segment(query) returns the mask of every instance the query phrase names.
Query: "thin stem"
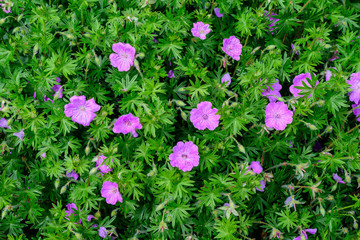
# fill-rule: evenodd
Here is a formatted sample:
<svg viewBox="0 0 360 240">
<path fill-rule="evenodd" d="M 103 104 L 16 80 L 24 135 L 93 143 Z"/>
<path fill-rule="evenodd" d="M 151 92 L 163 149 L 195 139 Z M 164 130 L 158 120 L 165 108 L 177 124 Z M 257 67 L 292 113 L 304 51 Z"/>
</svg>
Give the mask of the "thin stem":
<svg viewBox="0 0 360 240">
<path fill-rule="evenodd" d="M 310 0 L 308 0 L 306 3 L 299 12 L 299 13 L 303 11 L 302 10 L 312 1 Z"/>
</svg>

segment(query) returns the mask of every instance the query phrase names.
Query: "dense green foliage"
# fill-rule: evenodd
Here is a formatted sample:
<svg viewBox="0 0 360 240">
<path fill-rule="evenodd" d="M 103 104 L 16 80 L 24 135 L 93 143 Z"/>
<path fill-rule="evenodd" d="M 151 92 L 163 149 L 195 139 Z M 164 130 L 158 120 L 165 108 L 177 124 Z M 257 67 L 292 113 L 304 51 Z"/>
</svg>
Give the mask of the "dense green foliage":
<svg viewBox="0 0 360 240">
<path fill-rule="evenodd" d="M 353 113 L 348 94 L 350 74 L 360 72 L 360 4 L 347 0 L 266 0 L 260 1 L 216 0 L 5 0 L 11 5 L 11 13 L 0 12 L 0 118 L 5 118 L 12 129 L 0 128 L 0 185 L 0 239 L 100 239 L 99 226 L 107 229 L 107 239 L 116 236 L 120 239 L 267 239 L 279 236 L 284 239 L 292 239 L 300 235 L 302 230 L 318 228 L 315 235 L 308 234 L 309 239 L 359 239 L 360 190 L 359 123 Z M 282 86 L 281 99 L 294 112 L 293 120 L 284 131 L 268 129 L 265 125 L 265 110 L 269 100 L 261 94 L 264 84 L 274 83 L 277 78 Z M 84 127 L 64 115 L 64 107 L 74 95 L 93 98 L 101 107 L 91 125 Z M 200 159 L 199 165 L 186 173 L 170 165 L 169 157 L 178 141 L 191 141 L 198 146 Z M 213 131 L 196 129 L 190 120 L 190 111 L 203 101 L 210 101 L 221 116 L 219 126 Z M 112 45 L 119 42 L 128 43 L 136 49 L 137 58 L 129 71 L 121 72 L 110 64 L 109 55 L 113 53 Z M 139 117 L 142 126 L 136 139 L 130 134 L 115 134 L 112 129 L 116 118 L 129 113 Z M 116 182 L 124 201 L 115 205 L 107 204 L 100 192 L 104 181 Z M 304 97 L 294 98 L 289 89 L 295 76 L 308 72 L 313 73 L 311 87 L 302 87 Z M 243 47 L 239 62 L 228 57 L 222 49 L 223 40 L 236 35 Z M 203 41 L 191 34 L 192 24 L 200 21 L 210 25 L 211 31 Z M 104 175 L 94 167 L 98 154 L 106 155 L 105 163 L 114 170 Z M 278 20 L 275 31 L 269 32 L 269 19 L 264 16 L 265 10 L 276 14 Z M 245 172 L 252 161 L 260 161 L 264 171 L 260 174 Z M 61 79 L 63 98 L 52 97 L 57 76 Z M 78 210 L 66 220 L 65 210 L 68 203 L 75 203 Z M 221 83 L 222 76 L 229 71 L 232 84 Z M 65 173 L 72 170 L 79 174 L 79 179 L 68 178 Z M 334 182 L 334 172 L 343 178 L 345 184 Z M 25 134 L 23 140 L 13 135 L 23 129 Z M 330 81 L 325 81 L 325 72 L 330 69 L 332 73 Z M 218 19 L 214 12 L 216 6 L 224 16 Z M 265 179 L 264 193 L 256 190 Z M 291 196 L 295 205 L 283 203 Z M 173 70 L 175 78 L 168 78 L 168 70 Z M 45 94 L 55 102 L 44 101 Z M 88 214 L 97 217 L 88 222 Z M 334 56 L 340 57 L 334 61 L 328 60 Z"/>
</svg>

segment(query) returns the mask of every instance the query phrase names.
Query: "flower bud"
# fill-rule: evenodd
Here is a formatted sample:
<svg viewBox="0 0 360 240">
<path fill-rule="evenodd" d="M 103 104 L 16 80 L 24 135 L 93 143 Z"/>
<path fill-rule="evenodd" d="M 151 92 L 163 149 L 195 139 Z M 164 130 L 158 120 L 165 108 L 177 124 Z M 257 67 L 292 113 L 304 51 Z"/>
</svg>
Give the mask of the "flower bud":
<svg viewBox="0 0 360 240">
<path fill-rule="evenodd" d="M 326 133 L 331 133 L 333 129 L 333 127 L 331 126 L 327 126 L 325 130 Z"/>
<path fill-rule="evenodd" d="M 23 14 L 19 14 L 21 15 L 18 15 L 16 19 L 18 22 L 22 19 L 24 15 Z"/>
<path fill-rule="evenodd" d="M 59 178 L 58 180 L 57 178 L 55 181 L 55 185 L 54 183 L 56 189 L 58 189 L 60 182 Z"/>
<path fill-rule="evenodd" d="M 96 173 L 98 169 L 98 167 L 95 167 L 91 169 L 89 173 L 89 175 L 92 175 Z"/>
<path fill-rule="evenodd" d="M 75 236 L 78 240 L 82 240 L 82 235 L 80 234 L 81 233 L 73 232 Z"/>
<path fill-rule="evenodd" d="M 119 209 L 114 209 L 111 213 L 111 217 L 115 216 L 117 214 L 117 210 Z"/>
<path fill-rule="evenodd" d="M 1 110 L 4 112 L 8 112 L 9 111 L 9 107 L 7 106 L 6 106 Z M 9 124 L 8 123 L 8 125 L 9 125 Z"/>
<path fill-rule="evenodd" d="M 260 48 L 260 46 L 259 46 L 255 48 L 254 48 L 252 52 L 251 53 L 252 55 L 256 53 Z"/>
<path fill-rule="evenodd" d="M 95 57 L 95 63 L 100 67 L 101 67 L 101 63 L 100 60 L 96 54 Z"/>
<path fill-rule="evenodd" d="M 186 105 L 183 101 L 179 100 L 173 100 L 177 105 L 181 107 L 186 106 Z"/>
<path fill-rule="evenodd" d="M 67 185 L 64 185 L 61 189 L 60 194 L 63 194 L 67 189 Z"/>
<path fill-rule="evenodd" d="M 134 65 L 137 70 L 139 71 L 140 70 L 139 63 L 135 58 L 134 63 Z"/>
<path fill-rule="evenodd" d="M 86 156 L 87 155 L 89 154 L 91 150 L 88 144 L 85 149 Z"/>
<path fill-rule="evenodd" d="M 325 216 L 325 210 L 320 204 L 320 213 L 323 215 L 321 216 Z"/>
<path fill-rule="evenodd" d="M 319 107 L 323 107 L 325 105 L 325 101 L 323 100 L 319 100 L 318 102 L 317 100 L 317 104 Z"/>
<path fill-rule="evenodd" d="M 20 31 L 20 27 L 15 27 L 12 32 L 14 34 L 19 31 Z"/>
<path fill-rule="evenodd" d="M 102 216 L 101 215 L 99 211 L 97 211 L 94 216 L 95 216 L 96 219 L 98 219 Z"/>
<path fill-rule="evenodd" d="M 358 187 L 356 188 L 360 188 L 360 177 L 357 178 Z"/>
<path fill-rule="evenodd" d="M 351 183 L 351 178 L 348 172 L 345 171 L 345 180 L 347 183 Z"/>
<path fill-rule="evenodd" d="M 270 45 L 266 47 L 265 50 L 271 50 L 275 49 L 276 46 L 274 45 Z"/>
<path fill-rule="evenodd" d="M 185 92 L 187 90 L 183 87 L 182 87 L 177 90 L 180 92 Z"/>
<path fill-rule="evenodd" d="M 353 228 L 354 227 L 356 230 L 358 228 L 358 224 L 356 220 L 354 220 Z"/>
<path fill-rule="evenodd" d="M 308 123 L 306 125 L 309 129 L 313 131 L 318 129 L 317 128 L 315 125 Z"/>
<path fill-rule="evenodd" d="M 333 186 L 331 189 L 331 191 L 335 191 L 337 188 L 337 183 L 334 185 Z"/>
<path fill-rule="evenodd" d="M 240 152 L 245 153 L 245 149 L 243 145 L 239 144 L 237 145 Z"/>
<path fill-rule="evenodd" d="M 334 199 L 333 195 L 329 195 L 327 198 L 327 200 L 331 201 L 335 200 Z"/>
<path fill-rule="evenodd" d="M 344 234 L 347 234 L 349 232 L 348 229 L 349 228 L 343 227 L 342 230 Z"/>
<path fill-rule="evenodd" d="M 0 25 L 1 25 L 5 22 L 6 18 L 2 18 L 4 19 L 0 19 Z"/>
<path fill-rule="evenodd" d="M 138 56 L 141 60 L 142 59 L 145 57 L 145 53 L 139 53 Z"/>
<path fill-rule="evenodd" d="M 181 116 L 186 122 L 187 120 L 187 116 L 185 112 L 181 111 Z"/>
</svg>

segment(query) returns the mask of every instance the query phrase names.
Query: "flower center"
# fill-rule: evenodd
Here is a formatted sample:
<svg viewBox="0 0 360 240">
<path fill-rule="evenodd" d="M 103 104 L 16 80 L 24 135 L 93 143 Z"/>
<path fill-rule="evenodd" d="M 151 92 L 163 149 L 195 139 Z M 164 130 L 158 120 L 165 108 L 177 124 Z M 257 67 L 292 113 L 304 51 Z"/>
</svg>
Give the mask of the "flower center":
<svg viewBox="0 0 360 240">
<path fill-rule="evenodd" d="M 113 194 L 117 193 L 117 189 L 115 188 L 113 188 L 112 191 L 112 193 L 115 193 Z"/>
<path fill-rule="evenodd" d="M 182 154 L 181 156 L 183 159 L 187 159 L 187 155 L 186 154 Z"/>
<path fill-rule="evenodd" d="M 122 54 L 122 57 L 126 59 L 128 58 L 128 55 L 126 54 Z"/>
<path fill-rule="evenodd" d="M 206 120 L 208 119 L 208 115 L 207 114 L 203 114 L 202 117 L 205 121 Z"/>
<path fill-rule="evenodd" d="M 126 126 L 131 126 L 131 122 L 127 120 L 128 121 L 125 121 Z"/>
<path fill-rule="evenodd" d="M 80 109 L 80 111 L 85 111 L 86 110 L 85 106 L 81 106 Z"/>
<path fill-rule="evenodd" d="M 199 32 L 200 34 L 204 34 L 205 33 L 204 30 L 200 30 Z"/>
<path fill-rule="evenodd" d="M 274 118 L 278 119 L 281 118 L 281 115 L 277 113 L 277 114 L 274 115 Z"/>
<path fill-rule="evenodd" d="M 232 46 L 228 46 L 227 49 L 227 51 L 232 51 Z"/>
</svg>

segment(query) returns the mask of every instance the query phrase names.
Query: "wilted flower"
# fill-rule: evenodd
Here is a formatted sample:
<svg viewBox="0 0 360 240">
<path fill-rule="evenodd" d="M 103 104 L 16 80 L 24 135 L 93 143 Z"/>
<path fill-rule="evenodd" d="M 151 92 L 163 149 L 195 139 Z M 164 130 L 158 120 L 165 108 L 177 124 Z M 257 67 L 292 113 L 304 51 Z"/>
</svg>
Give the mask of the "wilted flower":
<svg viewBox="0 0 360 240">
<path fill-rule="evenodd" d="M 231 77 L 229 73 L 226 73 L 226 75 L 225 73 L 221 79 L 221 83 L 224 83 L 225 82 L 227 86 L 231 84 Z"/>
<path fill-rule="evenodd" d="M 75 179 L 76 180 L 77 180 L 79 176 L 74 170 L 70 170 L 72 171 L 68 171 L 66 174 L 66 177 L 71 178 L 71 177 Z"/>
<path fill-rule="evenodd" d="M 5 0 L 4 3 L 0 3 L 0 6 L 5 13 L 11 13 L 11 4 L 12 6 L 11 2 L 6 1 Z M 0 0 L 0 2 L 2 2 L 4 1 L 3 0 Z"/>
<path fill-rule="evenodd" d="M 173 70 L 170 70 L 168 73 L 168 77 L 170 78 L 174 78 L 175 76 L 173 72 Z"/>
<path fill-rule="evenodd" d="M 96 217 L 92 215 L 88 215 L 87 217 L 87 221 L 90 222 L 91 220 L 92 219 Z"/>
<path fill-rule="evenodd" d="M 282 102 L 277 102 L 275 103 L 269 103 L 266 108 L 265 112 L 266 116 L 265 122 L 266 126 L 270 128 L 274 128 L 277 130 L 284 130 L 288 124 L 292 123 L 293 119 L 293 112 L 289 110 L 288 109 L 286 104 Z"/>
<path fill-rule="evenodd" d="M 351 84 L 350 89 L 352 89 L 354 90 L 350 92 L 350 101 L 352 101 L 357 104 L 359 104 L 360 102 L 360 72 L 356 72 L 358 73 L 352 73 L 350 77 L 350 81 L 349 79 L 347 82 L 350 86 Z"/>
<path fill-rule="evenodd" d="M 292 43 L 291 44 L 291 48 L 294 53 L 298 55 L 299 55 L 298 49 L 297 51 L 298 46 L 297 46 Z"/>
<path fill-rule="evenodd" d="M 21 142 L 22 141 L 25 135 L 24 131 L 23 130 L 22 128 L 20 131 L 21 132 L 15 133 L 13 133 L 13 135 L 19 138 L 20 138 Z"/>
<path fill-rule="evenodd" d="M 250 165 L 250 169 L 255 173 L 258 174 L 262 172 L 263 170 L 263 169 L 259 161 L 252 161 Z"/>
<path fill-rule="evenodd" d="M 200 157 L 199 155 L 198 148 L 192 141 L 188 142 L 178 142 L 176 146 L 173 147 L 173 153 L 171 153 L 169 157 L 171 166 L 176 167 L 185 172 L 187 171 L 191 171 L 193 167 L 194 167 L 198 166 Z"/>
<path fill-rule="evenodd" d="M 123 202 L 123 200 L 118 188 L 118 184 L 114 182 L 107 181 L 103 183 L 101 191 L 101 196 L 105 198 L 106 198 L 106 203 L 114 205 L 118 202 L 116 201 Z"/>
<path fill-rule="evenodd" d="M 202 22 L 196 22 L 198 23 L 193 23 L 193 29 L 192 27 L 191 31 L 194 37 L 198 37 L 202 40 L 206 39 L 206 35 L 212 30 L 209 28 L 209 24 L 205 24 Z"/>
<path fill-rule="evenodd" d="M 256 190 L 263 192 L 264 192 L 264 189 L 266 185 L 266 182 L 263 180 L 261 180 L 260 183 L 261 187 L 260 185 L 260 188 L 256 187 L 255 186 Z"/>
<path fill-rule="evenodd" d="M 118 118 L 115 123 L 113 128 L 113 132 L 116 133 L 124 133 L 122 134 L 132 133 L 133 137 L 137 137 L 138 135 L 135 131 L 135 129 L 141 129 L 142 127 L 138 117 L 134 117 L 131 112 L 130 114 L 123 115 Z"/>
<path fill-rule="evenodd" d="M 220 18 L 224 15 L 220 13 L 220 8 L 214 8 L 215 15 L 219 18 Z"/>
<path fill-rule="evenodd" d="M 105 174 L 113 170 L 111 169 L 113 168 L 108 167 L 107 165 L 103 164 L 103 161 L 108 157 L 103 156 L 105 155 L 100 155 L 98 158 L 97 162 L 96 160 L 96 167 L 98 167 L 98 168 L 101 172 Z"/>
<path fill-rule="evenodd" d="M 308 239 L 307 234 L 308 233 L 312 234 L 314 235 L 317 231 L 317 229 L 304 229 L 306 230 L 302 230 L 301 233 L 302 234 L 294 239 L 295 240 L 301 240 L 301 235 L 307 240 Z"/>
<path fill-rule="evenodd" d="M 304 83 L 309 87 L 311 88 L 311 86 L 306 78 L 311 79 L 311 74 L 309 73 L 304 73 L 306 74 L 301 74 L 297 76 L 293 79 L 293 83 L 290 87 L 290 91 L 293 95 L 295 97 L 301 97 L 304 95 L 299 95 L 299 94 L 302 90 L 295 88 L 296 87 L 304 87 Z M 319 83 L 319 81 L 317 81 L 316 84 L 317 86 Z M 310 93 L 309 98 L 311 95 Z"/>
<path fill-rule="evenodd" d="M 51 103 L 54 104 L 54 100 L 53 100 L 49 98 L 45 95 L 44 96 L 44 100 L 45 102 L 49 101 L 53 102 Z"/>
<path fill-rule="evenodd" d="M 100 227 L 99 230 L 99 236 L 103 238 L 106 238 L 107 234 L 107 231 L 105 227 Z"/>
<path fill-rule="evenodd" d="M 53 95 L 54 97 L 57 96 L 56 99 L 64 97 L 63 96 L 63 87 L 60 85 L 54 85 L 52 89 L 55 93 Z M 59 77 L 57 77 L 56 80 L 59 84 L 60 82 L 61 81 Z"/>
<path fill-rule="evenodd" d="M 271 238 L 269 239 L 276 238 L 274 237 L 279 238 L 280 238 L 280 237 L 282 233 L 277 229 L 273 228 L 271 233 L 269 237 Z"/>
<path fill-rule="evenodd" d="M 340 183 L 345 184 L 345 183 L 340 176 L 339 176 L 335 173 L 333 173 L 333 179 L 338 183 Z"/>
<path fill-rule="evenodd" d="M 65 217 L 68 221 L 69 219 L 68 217 L 72 215 L 77 216 L 74 213 L 74 209 L 77 210 L 78 210 L 75 203 L 71 203 L 66 205 L 67 209 L 66 211 L 65 209 L 66 217 Z M 81 218 L 79 221 L 79 224 L 81 224 Z"/>
<path fill-rule="evenodd" d="M 235 60 L 239 61 L 242 50 L 242 43 L 241 45 L 239 38 L 238 40 L 235 36 L 231 36 L 231 37 L 227 39 L 223 39 L 223 45 L 222 49 L 224 52 Z"/>
<path fill-rule="evenodd" d="M 265 86 L 268 88 L 262 90 L 262 95 L 267 97 L 269 99 L 270 103 L 275 102 L 277 101 L 277 97 L 281 97 L 281 95 L 279 91 L 282 89 L 282 86 L 280 85 L 278 80 L 276 78 L 277 82 L 272 84 L 271 88 L 269 86 Z M 273 90 L 271 90 L 272 87 Z"/>
<path fill-rule="evenodd" d="M 11 129 L 11 127 L 7 125 L 7 120 L 5 118 L 1 118 L 0 121 L 0 127 L 2 128 L 6 128 Z"/>
<path fill-rule="evenodd" d="M 336 50 L 333 55 L 329 60 L 329 61 L 333 61 L 340 58 L 339 57 L 338 55 L 337 57 L 338 50 Z"/>
<path fill-rule="evenodd" d="M 200 130 L 204 130 L 207 128 L 210 130 L 214 130 L 219 124 L 220 115 L 215 115 L 218 111 L 218 109 L 214 108 L 212 108 L 212 103 L 210 102 L 205 101 L 198 104 L 196 109 L 192 109 L 190 113 L 190 120 L 194 125 L 194 127 Z"/>
<path fill-rule="evenodd" d="M 135 56 L 135 48 L 128 44 L 123 43 L 119 42 L 112 45 L 112 49 L 115 53 L 110 54 L 109 58 L 112 66 L 117 68 L 120 72 L 129 70 L 132 65 L 133 67 Z"/>
<path fill-rule="evenodd" d="M 101 107 L 97 104 L 95 102 L 94 98 L 91 99 L 86 101 L 86 99 L 84 95 L 80 96 L 74 96 L 70 98 L 70 103 L 65 105 L 64 114 L 65 112 L 66 117 L 71 117 L 72 121 L 80 124 L 84 126 L 89 126 L 92 120 L 97 116 L 95 112 L 99 111 Z"/>
</svg>

